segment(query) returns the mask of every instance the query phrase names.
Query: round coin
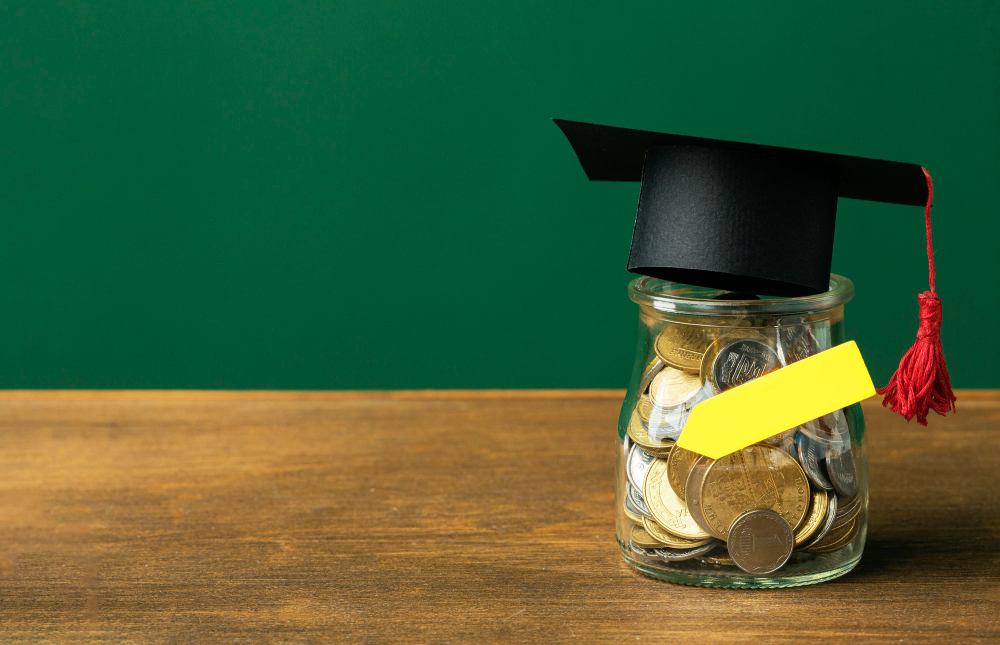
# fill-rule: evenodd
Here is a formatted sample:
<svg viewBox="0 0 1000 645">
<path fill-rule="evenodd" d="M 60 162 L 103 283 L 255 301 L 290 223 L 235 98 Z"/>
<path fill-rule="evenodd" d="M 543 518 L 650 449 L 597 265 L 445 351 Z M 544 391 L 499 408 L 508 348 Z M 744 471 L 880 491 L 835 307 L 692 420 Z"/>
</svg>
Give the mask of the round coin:
<svg viewBox="0 0 1000 645">
<path fill-rule="evenodd" d="M 838 505 L 837 496 L 832 494 L 827 496 L 827 510 L 823 522 L 818 530 L 814 533 L 813 537 L 802 546 L 796 548 L 808 549 L 823 540 L 832 528 L 837 512 Z"/>
<path fill-rule="evenodd" d="M 844 497 L 852 497 L 858 493 L 858 482 L 857 469 L 849 441 L 835 446 L 831 446 L 827 448 L 825 461 L 831 484 L 838 494 Z"/>
<path fill-rule="evenodd" d="M 659 541 L 654 538 L 641 526 L 636 525 L 632 527 L 631 531 L 630 540 L 632 545 L 644 549 L 655 549 L 662 545 Z"/>
<path fill-rule="evenodd" d="M 710 537 L 709 533 L 700 528 L 692 518 L 683 500 L 678 497 L 671 487 L 667 478 L 667 461 L 657 459 L 649 468 L 647 472 L 643 490 L 650 514 L 663 528 L 679 537 L 695 540 Z"/>
<path fill-rule="evenodd" d="M 631 438 L 634 443 L 649 451 L 668 450 L 673 446 L 674 440 L 657 440 L 651 437 L 647 428 L 641 421 L 639 409 L 637 409 L 630 419 L 627 429 L 627 433 Z M 643 403 L 640 399 L 640 408 Z"/>
<path fill-rule="evenodd" d="M 794 541 L 796 547 L 800 547 L 812 538 L 820 528 L 825 518 L 828 507 L 827 500 L 827 492 L 823 489 L 816 489 L 812 491 L 812 498 L 809 513 L 800 525 L 794 531 Z"/>
<path fill-rule="evenodd" d="M 639 393 L 645 393 L 653 379 L 663 368 L 665 364 L 661 359 L 657 358 L 646 368 L 638 389 Z"/>
<path fill-rule="evenodd" d="M 764 443 L 777 447 L 782 447 L 788 439 L 794 436 L 798 430 L 798 426 L 772 436 L 762 441 Z"/>
<path fill-rule="evenodd" d="M 624 513 L 628 519 L 637 524 L 641 524 L 644 518 L 640 515 L 637 512 L 631 504 L 630 500 L 626 496 L 623 508 Z"/>
<path fill-rule="evenodd" d="M 629 480 L 635 488 L 641 490 L 645 476 L 646 471 L 655 457 L 645 452 L 638 444 L 634 444 L 631 449 L 628 455 L 626 473 Z"/>
<path fill-rule="evenodd" d="M 686 549 L 701 546 L 713 540 L 713 538 L 706 538 L 698 540 L 690 540 L 675 536 L 661 527 L 653 520 L 646 518 L 641 522 L 646 531 L 655 539 L 659 541 L 665 546 L 678 549 Z"/>
<path fill-rule="evenodd" d="M 778 357 L 774 349 L 762 338 L 742 338 L 721 346 L 711 365 L 711 381 L 717 391 L 722 392 L 769 373 L 779 367 Z M 722 343 L 721 339 L 716 343 Z"/>
<path fill-rule="evenodd" d="M 807 514 L 810 500 L 810 490 L 807 478 L 796 460 L 780 449 L 764 444 L 754 444 L 713 461 L 709 466 L 701 487 L 701 510 L 711 532 L 727 540 L 729 528 L 736 518 L 751 510 L 764 509 L 774 511 L 781 515 L 790 526 L 797 526 Z"/>
<path fill-rule="evenodd" d="M 777 334 L 778 352 L 782 359 L 782 364 L 787 365 L 819 353 L 819 344 L 809 325 L 797 325 L 788 327 L 782 327 Z"/>
<path fill-rule="evenodd" d="M 683 500 L 685 499 L 685 487 L 688 476 L 695 463 L 702 455 L 679 447 L 675 447 L 671 451 L 667 461 L 667 477 L 670 485 L 678 497 Z"/>
<path fill-rule="evenodd" d="M 654 551 L 660 558 L 666 561 L 679 561 L 691 559 L 705 554 L 714 549 L 717 542 L 714 539 L 704 545 L 697 547 L 686 549 L 669 549 L 659 548 Z"/>
<path fill-rule="evenodd" d="M 669 409 L 688 403 L 697 395 L 702 383 L 697 375 L 670 367 L 664 367 L 652 380 L 649 390 L 649 397 L 654 406 Z"/>
<path fill-rule="evenodd" d="M 692 467 L 685 484 L 685 500 L 692 517 L 699 526 L 708 533 L 712 533 L 711 529 L 704 518 L 701 507 L 701 486 L 704 480 L 705 475 L 712 460 L 706 456 L 701 456 Z"/>
<path fill-rule="evenodd" d="M 727 546 L 731 557 L 739 568 L 751 574 L 764 575 L 774 572 L 785 564 L 793 551 L 794 541 L 793 531 L 787 520 L 774 511 L 757 509 L 747 512 L 739 516 L 733 523 L 728 532 Z"/>
<path fill-rule="evenodd" d="M 848 441 L 848 428 L 845 414 L 842 409 L 808 422 L 800 426 L 800 431 L 816 441 L 825 444 L 840 444 Z"/>
<path fill-rule="evenodd" d="M 795 442 L 799 462 L 810 481 L 816 486 L 825 490 L 834 490 L 832 485 L 824 472 L 824 466 L 820 463 L 824 456 L 818 443 L 803 433 L 798 433 Z"/>
<path fill-rule="evenodd" d="M 711 342 L 712 336 L 707 327 L 682 323 L 667 323 L 655 341 L 655 349 L 657 356 L 668 365 L 678 369 L 696 372 L 699 370 L 704 352 Z"/>
<path fill-rule="evenodd" d="M 646 517 L 652 517 L 647 507 L 643 496 L 638 489 L 634 488 L 631 484 L 627 484 L 628 497 L 627 501 L 631 503 L 633 509 L 638 515 Z"/>
</svg>

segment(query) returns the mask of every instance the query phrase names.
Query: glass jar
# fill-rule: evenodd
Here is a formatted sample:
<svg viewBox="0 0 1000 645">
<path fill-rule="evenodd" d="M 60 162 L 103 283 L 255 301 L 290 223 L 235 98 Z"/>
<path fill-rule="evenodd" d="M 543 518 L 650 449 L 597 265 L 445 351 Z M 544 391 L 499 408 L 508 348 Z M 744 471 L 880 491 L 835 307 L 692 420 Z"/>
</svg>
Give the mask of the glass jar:
<svg viewBox="0 0 1000 645">
<path fill-rule="evenodd" d="M 658 579 L 690 585 L 757 588 L 795 586 L 828 580 L 849 572 L 861 558 L 867 527 L 867 464 L 862 410 L 857 403 L 715 460 L 675 446 L 691 410 L 698 402 L 796 361 L 845 342 L 843 308 L 853 295 L 852 282 L 833 274 L 827 293 L 795 298 L 759 298 L 643 277 L 631 281 L 628 294 L 641 308 L 636 364 L 619 419 L 616 476 L 617 538 L 625 560 L 639 572 Z"/>
</svg>

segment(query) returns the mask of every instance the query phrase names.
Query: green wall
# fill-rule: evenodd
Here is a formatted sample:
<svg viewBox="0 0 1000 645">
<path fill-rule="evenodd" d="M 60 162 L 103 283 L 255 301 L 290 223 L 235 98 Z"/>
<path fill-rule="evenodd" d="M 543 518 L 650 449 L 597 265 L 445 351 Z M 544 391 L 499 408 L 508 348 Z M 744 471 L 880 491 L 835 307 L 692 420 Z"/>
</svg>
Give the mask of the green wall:
<svg viewBox="0 0 1000 645">
<path fill-rule="evenodd" d="M 625 267 L 638 192 L 637 184 L 590 184 L 550 117 L 557 117 L 918 162 L 932 170 L 937 188 L 935 237 L 945 315 L 944 342 L 956 387 L 996 387 L 1000 216 L 1000 2 L 905 1 L 850 3 L 686 2 L 546 2 L 197 0 L 53 2 L 0 2 L 0 388 L 300 388 L 625 387 L 636 341 L 636 307 L 627 299 Z M 917 293 L 927 288 L 920 208 L 841 201 L 834 270 L 855 279 L 859 293 L 848 309 L 848 324 L 880 385 L 915 336 Z"/>
</svg>

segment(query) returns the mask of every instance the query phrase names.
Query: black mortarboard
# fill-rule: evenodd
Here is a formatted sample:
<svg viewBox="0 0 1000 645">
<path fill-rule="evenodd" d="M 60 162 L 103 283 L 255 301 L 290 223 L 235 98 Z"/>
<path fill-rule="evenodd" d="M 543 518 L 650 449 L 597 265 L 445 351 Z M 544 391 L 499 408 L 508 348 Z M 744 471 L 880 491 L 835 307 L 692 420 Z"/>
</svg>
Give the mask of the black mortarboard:
<svg viewBox="0 0 1000 645">
<path fill-rule="evenodd" d="M 638 130 L 555 119 L 577 155 L 590 181 L 641 181 L 640 195 L 628 264 L 628 271 L 688 284 L 775 296 L 801 296 L 828 290 L 838 197 L 920 206 L 928 202 L 928 188 L 922 167 L 914 164 Z"/>
</svg>

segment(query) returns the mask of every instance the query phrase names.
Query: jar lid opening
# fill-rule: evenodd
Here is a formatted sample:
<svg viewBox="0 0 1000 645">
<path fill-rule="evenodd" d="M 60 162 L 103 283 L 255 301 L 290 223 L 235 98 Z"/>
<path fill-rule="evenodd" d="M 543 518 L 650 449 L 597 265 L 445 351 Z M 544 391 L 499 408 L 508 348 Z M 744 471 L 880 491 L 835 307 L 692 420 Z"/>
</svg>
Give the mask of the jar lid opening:
<svg viewBox="0 0 1000 645">
<path fill-rule="evenodd" d="M 789 313 L 812 312 L 828 309 L 844 304 L 853 297 L 854 287 L 850 279 L 831 273 L 828 290 L 824 293 L 794 297 L 777 297 L 761 296 L 761 300 L 742 300 L 712 299 L 727 292 L 723 290 L 694 286 L 646 276 L 640 276 L 629 283 L 629 296 L 636 303 L 659 311 L 721 315 L 744 315 L 750 313 Z"/>
</svg>

